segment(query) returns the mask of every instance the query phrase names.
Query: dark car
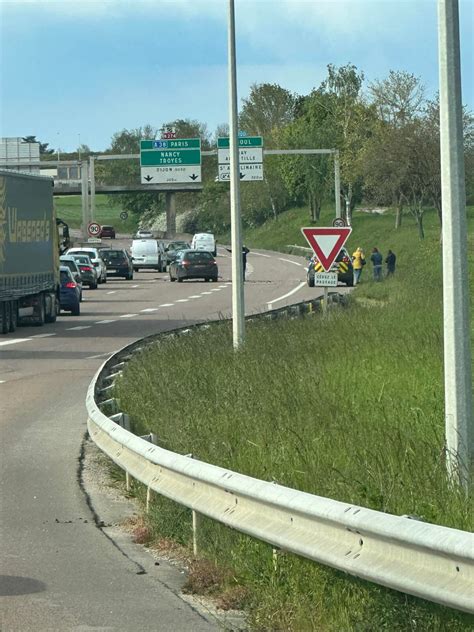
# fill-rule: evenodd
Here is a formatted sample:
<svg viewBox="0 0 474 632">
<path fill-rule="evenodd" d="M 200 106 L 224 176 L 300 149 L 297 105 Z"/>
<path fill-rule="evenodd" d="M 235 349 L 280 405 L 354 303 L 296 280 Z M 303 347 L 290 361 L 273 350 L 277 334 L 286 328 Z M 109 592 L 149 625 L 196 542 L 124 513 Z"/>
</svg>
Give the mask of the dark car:
<svg viewBox="0 0 474 632">
<path fill-rule="evenodd" d="M 128 280 L 133 280 L 133 264 L 130 255 L 124 249 L 101 249 L 100 254 L 106 265 L 108 275 L 121 276 Z"/>
<path fill-rule="evenodd" d="M 69 311 L 74 315 L 80 315 L 80 295 L 79 288 L 73 277 L 71 270 L 66 266 L 60 266 L 60 310 L 65 311 Z"/>
<path fill-rule="evenodd" d="M 78 284 L 80 295 L 80 300 L 82 303 L 82 289 L 83 285 L 80 270 L 76 260 L 72 255 L 61 255 L 60 258 L 60 265 L 68 267 L 71 271 L 73 276 L 74 281 Z"/>
<path fill-rule="evenodd" d="M 218 268 L 213 255 L 210 252 L 187 249 L 178 251 L 175 261 L 170 264 L 169 273 L 170 281 L 176 281 L 181 282 L 185 279 L 193 279 L 202 278 L 206 281 L 217 281 L 218 277 Z"/>
<path fill-rule="evenodd" d="M 180 250 L 189 249 L 192 247 L 188 242 L 184 241 L 172 241 L 167 244 L 165 248 L 167 266 L 176 259 L 176 255 Z"/>
<path fill-rule="evenodd" d="M 75 253 L 71 255 L 75 260 L 78 266 L 82 281 L 82 285 L 87 285 L 91 289 L 96 289 L 98 284 L 97 272 L 95 268 L 88 255 L 79 253 Z"/>
<path fill-rule="evenodd" d="M 351 258 L 348 252 L 345 248 L 342 248 L 335 260 L 331 268 L 331 272 L 337 272 L 338 276 L 338 282 L 346 284 L 348 286 L 353 286 L 354 282 L 353 267 Z M 307 285 L 310 287 L 314 287 L 315 283 L 315 273 L 319 273 L 325 271 L 322 265 L 315 254 L 313 255 L 307 267 Z"/>
<path fill-rule="evenodd" d="M 103 225 L 101 229 L 100 237 L 102 238 L 104 237 L 108 237 L 112 239 L 115 239 L 116 235 L 114 226 L 109 225 Z"/>
</svg>

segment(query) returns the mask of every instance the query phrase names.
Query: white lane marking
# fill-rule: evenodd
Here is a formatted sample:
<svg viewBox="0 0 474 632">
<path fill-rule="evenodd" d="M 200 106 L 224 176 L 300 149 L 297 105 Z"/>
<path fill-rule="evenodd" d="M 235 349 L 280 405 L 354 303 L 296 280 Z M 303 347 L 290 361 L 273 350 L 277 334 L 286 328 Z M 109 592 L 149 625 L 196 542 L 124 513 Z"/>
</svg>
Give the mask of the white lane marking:
<svg viewBox="0 0 474 632">
<path fill-rule="evenodd" d="M 95 321 L 94 325 L 95 324 L 107 324 L 112 323 L 117 321 L 115 320 L 103 320 L 99 321 Z"/>
<path fill-rule="evenodd" d="M 134 314 L 125 314 L 120 316 L 120 318 L 129 318 L 134 317 L 139 315 L 136 313 L 132 313 Z"/>
<path fill-rule="evenodd" d="M 74 327 L 68 328 L 65 330 L 81 330 L 91 328 L 91 326 L 76 326 Z"/>
<path fill-rule="evenodd" d="M 166 303 L 168 304 L 162 304 L 158 307 L 170 307 L 174 305 L 175 304 Z"/>
<path fill-rule="evenodd" d="M 134 288 L 138 288 L 140 286 L 138 285 L 133 285 L 130 287 Z"/>
<path fill-rule="evenodd" d="M 58 335 L 55 333 L 47 333 L 43 334 L 39 334 L 31 336 L 33 338 L 44 338 L 53 336 Z"/>
<path fill-rule="evenodd" d="M 291 263 L 300 267 L 303 267 L 303 264 L 290 260 L 284 258 L 280 258 L 280 256 L 278 259 L 285 262 Z"/>
<path fill-rule="evenodd" d="M 306 282 L 301 282 L 298 286 L 286 294 L 280 297 L 267 302 L 267 305 L 270 306 L 274 303 L 282 300 L 290 296 L 299 290 L 304 286 L 306 285 Z"/>
<path fill-rule="evenodd" d="M 210 295 L 211 293 L 210 291 L 206 291 L 201 293 L 203 295 Z"/>
<path fill-rule="evenodd" d="M 116 291 L 108 291 L 107 294 L 112 294 L 116 293 Z"/>
<path fill-rule="evenodd" d="M 21 339 L 16 339 L 4 341 L 0 342 L 0 346 L 4 346 L 14 344 L 32 340 L 32 338 L 19 338 Z"/>
<path fill-rule="evenodd" d="M 5 383 L 5 380 L 0 380 L 0 384 L 3 383 Z"/>
<path fill-rule="evenodd" d="M 211 292 L 215 292 L 220 291 L 220 288 L 215 288 L 211 290 Z"/>
<path fill-rule="evenodd" d="M 190 298 L 188 299 L 194 299 L 202 297 L 199 295 L 192 295 L 188 297 Z"/>
<path fill-rule="evenodd" d="M 218 287 L 223 288 L 227 288 L 228 284 L 224 285 L 221 285 Z"/>
<path fill-rule="evenodd" d="M 145 313 L 153 312 L 158 311 L 158 308 L 146 308 L 141 310 L 140 311 L 140 312 Z"/>
<path fill-rule="evenodd" d="M 271 256 L 266 254 L 260 253 L 253 251 L 252 254 L 255 255 L 264 257 L 269 258 L 271 258 Z"/>
<path fill-rule="evenodd" d="M 188 299 L 179 299 L 175 301 L 178 303 L 182 303 L 187 302 L 190 300 Z"/>
<path fill-rule="evenodd" d="M 92 356 L 89 356 L 85 359 L 96 359 L 106 357 L 111 357 L 111 354 L 107 352 L 105 353 L 104 353 Z"/>
</svg>

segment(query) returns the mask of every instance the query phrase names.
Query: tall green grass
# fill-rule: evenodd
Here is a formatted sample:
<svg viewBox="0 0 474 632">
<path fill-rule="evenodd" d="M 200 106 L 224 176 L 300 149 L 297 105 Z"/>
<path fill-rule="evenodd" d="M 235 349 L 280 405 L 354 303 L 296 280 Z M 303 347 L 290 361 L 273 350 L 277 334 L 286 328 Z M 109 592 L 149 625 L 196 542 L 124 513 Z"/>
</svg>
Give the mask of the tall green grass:
<svg viewBox="0 0 474 632">
<path fill-rule="evenodd" d="M 96 195 L 96 211 L 94 220 L 100 224 L 113 225 L 118 233 L 134 233 L 137 229 L 137 218 L 130 214 L 126 220 L 119 218 L 123 208 L 117 204 L 110 205 L 108 196 L 100 195 Z M 67 222 L 70 228 L 79 229 L 82 223 L 82 209 L 81 196 L 58 196 L 54 198 L 55 207 L 57 216 Z"/>
<path fill-rule="evenodd" d="M 426 521 L 466 530 L 472 529 L 472 508 L 465 493 L 448 482 L 445 469 L 442 352 L 442 298 L 439 230 L 434 214 L 427 216 L 427 239 L 420 243 L 414 226 L 408 220 L 399 232 L 394 230 L 391 216 L 356 215 L 351 248 L 360 245 L 368 252 L 375 245 L 385 253 L 389 246 L 398 254 L 397 275 L 380 283 L 371 282 L 368 264 L 347 308 L 331 311 L 326 319 L 317 315 L 300 320 L 249 323 L 244 348 L 236 354 L 232 349 L 232 329 L 226 322 L 187 338 L 161 342 L 129 364 L 117 389 L 122 406 L 136 422 L 136 432 L 156 432 L 163 447 L 263 479 L 305 491 L 397 515 L 413 514 Z M 466 630 L 474 626 L 474 618 L 355 579 L 290 555 L 279 556 L 275 567 L 270 547 L 203 519 L 200 528 L 200 546 L 206 555 L 233 570 L 235 581 L 249 587 L 248 607 L 253 628 L 263 630 Z M 191 535 L 189 513 L 169 501 L 157 498 L 149 518 L 156 537 L 173 537 L 188 545 Z M 303 211 L 291 211 L 284 218 L 245 237 L 250 245 L 276 249 L 292 243 L 302 243 L 298 228 L 304 224 Z M 474 245 L 471 231 L 469 238 L 472 253 Z M 273 226 L 275 242 L 269 241 Z M 471 258 L 471 283 L 474 263 Z"/>
</svg>

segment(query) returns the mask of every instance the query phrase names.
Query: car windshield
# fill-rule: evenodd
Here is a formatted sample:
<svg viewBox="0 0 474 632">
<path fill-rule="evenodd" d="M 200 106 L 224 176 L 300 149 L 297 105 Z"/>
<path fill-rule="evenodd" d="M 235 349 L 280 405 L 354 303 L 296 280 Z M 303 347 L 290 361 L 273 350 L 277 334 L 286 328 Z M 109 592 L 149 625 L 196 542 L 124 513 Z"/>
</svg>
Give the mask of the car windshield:
<svg viewBox="0 0 474 632">
<path fill-rule="evenodd" d="M 85 256 L 76 256 L 74 257 L 77 262 L 82 265 L 90 265 L 91 263 L 89 257 Z"/>
<path fill-rule="evenodd" d="M 107 260 L 121 260 L 125 258 L 125 253 L 122 251 L 115 250 L 111 251 L 102 251 L 101 254 L 102 258 L 106 259 Z"/>
<path fill-rule="evenodd" d="M 196 262 L 209 261 L 213 260 L 213 256 L 209 253 L 204 251 L 200 252 L 188 251 L 183 253 L 185 259 L 191 262 Z"/>
<path fill-rule="evenodd" d="M 83 250 L 83 251 L 91 260 L 97 257 L 94 251 L 92 250 Z"/>
<path fill-rule="evenodd" d="M 74 261 L 68 260 L 61 260 L 61 264 L 66 266 L 72 271 L 76 271 L 77 267 Z"/>
<path fill-rule="evenodd" d="M 60 273 L 60 280 L 61 284 L 64 284 L 70 281 L 71 281 L 71 277 L 70 272 L 65 270 L 61 270 Z"/>
</svg>

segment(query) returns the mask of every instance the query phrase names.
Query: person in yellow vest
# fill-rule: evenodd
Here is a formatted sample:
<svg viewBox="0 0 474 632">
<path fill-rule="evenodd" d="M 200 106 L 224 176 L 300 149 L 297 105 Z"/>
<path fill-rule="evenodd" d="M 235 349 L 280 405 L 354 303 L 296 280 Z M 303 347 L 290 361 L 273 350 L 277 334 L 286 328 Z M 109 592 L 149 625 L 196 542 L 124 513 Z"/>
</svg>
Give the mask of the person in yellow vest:
<svg viewBox="0 0 474 632">
<path fill-rule="evenodd" d="M 363 267 L 366 262 L 364 253 L 362 248 L 358 247 L 352 256 L 353 267 L 354 277 L 354 285 L 359 283 Z"/>
</svg>

